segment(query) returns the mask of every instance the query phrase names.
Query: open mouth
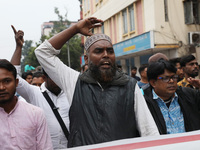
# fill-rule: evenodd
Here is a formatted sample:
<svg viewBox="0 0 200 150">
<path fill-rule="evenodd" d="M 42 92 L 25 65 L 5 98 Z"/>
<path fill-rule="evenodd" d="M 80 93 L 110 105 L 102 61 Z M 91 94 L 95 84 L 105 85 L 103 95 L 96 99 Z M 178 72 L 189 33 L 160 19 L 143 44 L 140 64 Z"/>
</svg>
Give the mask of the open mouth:
<svg viewBox="0 0 200 150">
<path fill-rule="evenodd" d="M 102 63 L 101 62 L 101 67 L 106 68 L 110 68 L 111 65 L 110 62 L 106 61 Z"/>
</svg>

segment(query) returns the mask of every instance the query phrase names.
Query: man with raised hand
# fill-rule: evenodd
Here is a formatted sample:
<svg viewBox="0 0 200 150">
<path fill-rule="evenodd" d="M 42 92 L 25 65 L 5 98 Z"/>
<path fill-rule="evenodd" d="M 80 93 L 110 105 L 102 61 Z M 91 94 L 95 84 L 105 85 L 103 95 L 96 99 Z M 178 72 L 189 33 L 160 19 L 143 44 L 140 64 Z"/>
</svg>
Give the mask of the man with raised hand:
<svg viewBox="0 0 200 150">
<path fill-rule="evenodd" d="M 62 149 L 67 148 L 67 143 L 68 141 L 61 127 L 49 104 L 45 98 L 42 92 L 46 92 L 49 96 L 54 105 L 61 117 L 66 127 L 69 129 L 69 118 L 68 114 L 69 110 L 69 103 L 64 93 L 51 79 L 43 70 L 44 83 L 42 83 L 41 87 L 35 86 L 36 85 L 31 85 L 23 79 L 18 75 L 17 77 L 19 78 L 19 83 L 17 87 L 17 93 L 19 93 L 27 102 L 39 107 L 44 110 L 46 119 L 47 121 L 53 146 L 53 149 Z M 14 32 L 17 46 L 15 51 L 12 57 L 11 62 L 17 69 L 19 74 L 20 72 L 20 62 L 22 46 L 20 45 L 23 45 L 23 41 L 19 39 L 18 35 L 20 31 L 15 31 L 17 30 L 13 27 L 12 27 Z M 20 41 L 22 42 L 17 42 Z"/>
<path fill-rule="evenodd" d="M 95 27 L 101 26 L 102 20 L 92 17 L 91 17 L 80 21 L 73 26 L 59 33 L 47 41 L 47 40 L 35 50 L 36 57 L 49 76 L 63 89 L 68 97 L 69 102 L 71 106 L 70 111 L 70 133 L 68 146 L 72 147 L 93 144 L 111 141 L 121 139 L 131 138 L 141 136 L 159 135 L 158 131 L 154 121 L 150 113 L 140 90 L 136 83 L 137 81 L 121 72 L 117 71 L 115 61 L 115 55 L 112 43 L 110 37 L 104 34 L 93 34 L 89 31 Z M 82 74 L 63 64 L 56 55 L 60 53 L 59 49 L 71 38 L 78 33 L 80 33 L 84 35 L 89 36 L 86 41 L 85 44 L 86 55 L 84 57 L 86 64 L 88 64 L 88 70 Z"/>
</svg>

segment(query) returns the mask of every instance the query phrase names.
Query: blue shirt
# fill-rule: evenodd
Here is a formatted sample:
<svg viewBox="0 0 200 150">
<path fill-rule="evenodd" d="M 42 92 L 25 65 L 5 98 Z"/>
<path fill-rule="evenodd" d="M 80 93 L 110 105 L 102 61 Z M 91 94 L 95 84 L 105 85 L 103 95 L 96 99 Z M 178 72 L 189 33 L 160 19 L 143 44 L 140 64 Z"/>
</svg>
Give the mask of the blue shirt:
<svg viewBox="0 0 200 150">
<path fill-rule="evenodd" d="M 140 88 L 141 88 L 145 85 L 149 83 L 145 83 L 138 81 L 137 83 L 139 87 Z"/>
<path fill-rule="evenodd" d="M 168 108 L 163 100 L 156 94 L 154 90 L 152 90 L 153 98 L 155 100 L 156 100 L 159 107 L 164 118 L 167 130 L 167 134 L 181 133 L 185 132 L 185 130 L 183 114 L 181 111 L 180 104 L 179 106 L 178 100 L 178 96 L 175 92 L 175 95 L 172 100 L 170 105 L 169 108 Z"/>
<path fill-rule="evenodd" d="M 26 72 L 29 71 L 36 69 L 34 67 L 27 64 L 25 67 L 24 71 Z"/>
</svg>

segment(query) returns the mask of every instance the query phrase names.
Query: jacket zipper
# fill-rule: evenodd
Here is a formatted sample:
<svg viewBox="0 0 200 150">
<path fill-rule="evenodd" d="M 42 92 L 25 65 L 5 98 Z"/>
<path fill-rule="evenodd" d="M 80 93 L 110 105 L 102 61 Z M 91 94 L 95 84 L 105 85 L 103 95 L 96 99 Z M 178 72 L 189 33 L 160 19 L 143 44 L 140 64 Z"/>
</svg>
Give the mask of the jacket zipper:
<svg viewBox="0 0 200 150">
<path fill-rule="evenodd" d="M 103 93 L 104 90 L 100 83 L 97 81 L 97 83 L 100 87 Z"/>
</svg>

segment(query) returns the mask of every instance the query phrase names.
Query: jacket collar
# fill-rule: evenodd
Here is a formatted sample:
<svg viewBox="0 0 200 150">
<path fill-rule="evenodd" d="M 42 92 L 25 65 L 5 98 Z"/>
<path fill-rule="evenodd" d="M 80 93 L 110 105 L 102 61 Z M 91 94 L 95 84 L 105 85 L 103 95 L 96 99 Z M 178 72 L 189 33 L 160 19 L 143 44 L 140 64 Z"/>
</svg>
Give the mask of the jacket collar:
<svg viewBox="0 0 200 150">
<path fill-rule="evenodd" d="M 127 84 L 130 79 L 131 78 L 124 73 L 119 71 L 116 71 L 116 73 L 112 81 L 107 84 L 112 85 L 123 85 Z M 87 83 L 93 84 L 97 84 L 97 81 L 92 77 L 91 72 L 92 71 L 88 70 L 87 71 L 80 75 L 79 78 L 81 80 Z"/>
</svg>

